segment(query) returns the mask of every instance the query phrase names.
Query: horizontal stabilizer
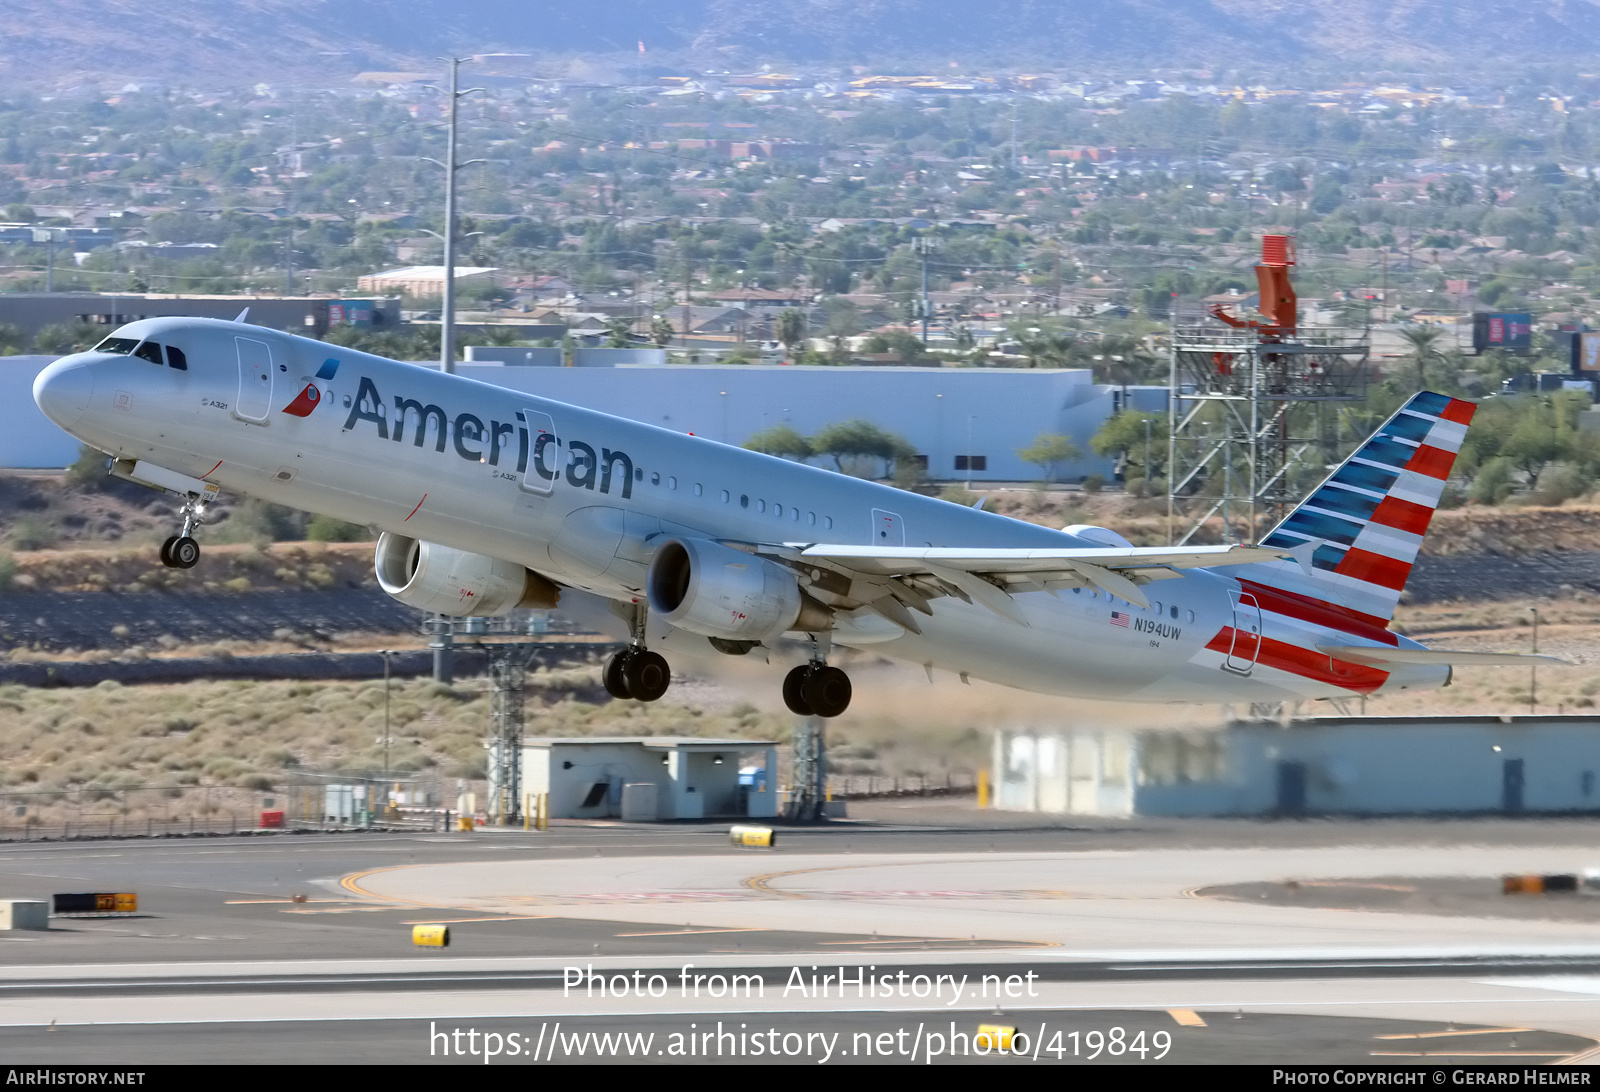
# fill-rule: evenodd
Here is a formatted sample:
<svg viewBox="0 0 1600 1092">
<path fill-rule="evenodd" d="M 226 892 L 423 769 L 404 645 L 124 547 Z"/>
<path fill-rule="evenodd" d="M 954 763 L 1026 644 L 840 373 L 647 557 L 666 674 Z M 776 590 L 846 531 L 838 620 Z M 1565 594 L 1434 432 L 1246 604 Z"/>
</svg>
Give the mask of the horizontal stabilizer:
<svg viewBox="0 0 1600 1092">
<path fill-rule="evenodd" d="M 1499 653 L 1430 649 L 1397 648 L 1366 646 L 1334 646 L 1320 645 L 1319 650 L 1339 659 L 1381 666 L 1392 664 L 1455 666 L 1574 666 L 1570 662 L 1549 656 L 1513 653 Z"/>
</svg>

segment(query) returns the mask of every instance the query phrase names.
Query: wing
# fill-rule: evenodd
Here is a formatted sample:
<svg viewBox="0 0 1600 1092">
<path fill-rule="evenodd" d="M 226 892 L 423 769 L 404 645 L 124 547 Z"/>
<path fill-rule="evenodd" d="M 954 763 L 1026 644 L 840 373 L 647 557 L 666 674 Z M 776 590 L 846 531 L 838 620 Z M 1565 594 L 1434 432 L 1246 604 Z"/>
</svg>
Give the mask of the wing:
<svg viewBox="0 0 1600 1092">
<path fill-rule="evenodd" d="M 983 606 L 1022 625 L 1029 624 L 1010 596 L 1014 593 L 1059 590 L 1092 585 L 1144 608 L 1150 605 L 1140 586 L 1150 581 L 1175 578 L 1181 569 L 1232 565 L 1299 557 L 1295 550 L 1249 546 L 999 549 L 930 547 L 884 547 L 817 544 L 792 544 L 780 547 L 756 547 L 756 552 L 778 556 L 801 571 L 810 570 L 812 582 L 807 591 L 831 605 L 847 609 L 865 606 L 912 632 L 921 633 L 911 610 L 931 614 L 928 601 L 948 594 Z"/>
<path fill-rule="evenodd" d="M 1571 662 L 1549 656 L 1511 653 L 1495 653 L 1432 649 L 1418 649 L 1363 646 L 1340 646 L 1318 645 L 1320 651 L 1340 659 L 1380 666 L 1392 664 L 1454 666 L 1574 666 Z"/>
</svg>

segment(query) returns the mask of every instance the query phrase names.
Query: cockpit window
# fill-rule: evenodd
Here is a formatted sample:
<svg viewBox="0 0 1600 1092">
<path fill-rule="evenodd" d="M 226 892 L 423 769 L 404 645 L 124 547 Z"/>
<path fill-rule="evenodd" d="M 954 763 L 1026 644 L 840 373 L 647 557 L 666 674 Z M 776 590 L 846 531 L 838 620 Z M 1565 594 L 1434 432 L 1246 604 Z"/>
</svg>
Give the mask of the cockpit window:
<svg viewBox="0 0 1600 1092">
<path fill-rule="evenodd" d="M 105 353 L 111 353 L 123 355 L 131 354 L 139 343 L 136 339 L 109 337 L 95 347 L 93 351 Z"/>
<path fill-rule="evenodd" d="M 166 348 L 169 366 L 176 370 L 187 370 L 187 364 L 186 357 L 182 350 L 174 346 L 169 345 Z"/>
<path fill-rule="evenodd" d="M 157 343 L 146 341 L 138 346 L 133 355 L 141 359 L 160 365 L 164 364 L 162 357 L 161 346 Z"/>
</svg>

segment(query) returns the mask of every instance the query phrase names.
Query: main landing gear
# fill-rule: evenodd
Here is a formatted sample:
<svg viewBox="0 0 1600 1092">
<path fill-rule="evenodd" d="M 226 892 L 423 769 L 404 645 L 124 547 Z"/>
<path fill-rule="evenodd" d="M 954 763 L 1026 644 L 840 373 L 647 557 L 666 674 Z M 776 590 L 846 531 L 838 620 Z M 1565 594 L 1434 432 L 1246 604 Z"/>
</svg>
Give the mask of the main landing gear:
<svg viewBox="0 0 1600 1092">
<path fill-rule="evenodd" d="M 645 648 L 645 628 L 646 610 L 643 603 L 634 604 L 629 620 L 631 635 L 629 646 L 612 654 L 603 668 L 602 685 L 613 698 L 650 702 L 660 699 L 669 687 L 671 678 L 670 669 L 665 658 Z"/>
<path fill-rule="evenodd" d="M 837 717 L 847 710 L 852 697 L 852 685 L 846 672 L 825 663 L 826 647 L 814 638 L 810 663 L 794 668 L 785 678 L 782 689 L 783 699 L 789 710 L 799 716 Z"/>
<path fill-rule="evenodd" d="M 180 512 L 183 522 L 180 534 L 167 538 L 160 548 L 159 555 L 163 565 L 170 568 L 189 569 L 196 565 L 201 555 L 200 546 L 193 536 L 195 529 L 204 522 L 207 502 L 192 494 L 187 498 Z"/>
</svg>

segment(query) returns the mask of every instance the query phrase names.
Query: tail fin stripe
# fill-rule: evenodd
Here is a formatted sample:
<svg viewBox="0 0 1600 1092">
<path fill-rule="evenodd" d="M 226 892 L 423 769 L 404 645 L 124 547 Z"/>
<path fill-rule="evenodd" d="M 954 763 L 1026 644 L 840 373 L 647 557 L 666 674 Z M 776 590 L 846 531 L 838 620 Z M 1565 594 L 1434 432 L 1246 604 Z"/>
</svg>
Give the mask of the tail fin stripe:
<svg viewBox="0 0 1600 1092">
<path fill-rule="evenodd" d="M 1347 464 L 1330 479 L 1331 483 L 1368 490 L 1381 495 L 1386 493 L 1393 485 L 1398 475 L 1394 472 L 1368 464 L 1352 462 Z"/>
<path fill-rule="evenodd" d="M 1362 529 L 1362 525 L 1346 521 L 1324 513 L 1301 509 L 1284 522 L 1283 529 L 1312 538 L 1323 538 L 1349 545 L 1355 541 Z"/>
<path fill-rule="evenodd" d="M 1446 410 L 1455 405 L 1471 405 L 1438 393 L 1425 391 L 1417 394 L 1412 397 L 1405 408 L 1428 414 L 1440 416 L 1446 416 Z M 1467 416 L 1470 418 L 1470 408 Z"/>
<path fill-rule="evenodd" d="M 1377 507 L 1370 518 L 1371 522 L 1418 535 L 1425 534 L 1433 513 L 1432 508 L 1396 497 L 1392 495 L 1385 498 Z"/>
<path fill-rule="evenodd" d="M 1473 403 L 1458 399 L 1451 399 L 1448 405 L 1439 411 L 1439 415 L 1445 420 L 1460 424 L 1464 426 L 1470 424 L 1477 406 Z"/>
<path fill-rule="evenodd" d="M 1367 526 L 1353 547 L 1359 549 L 1391 557 L 1409 566 L 1415 562 L 1423 540 L 1423 534 L 1411 533 L 1374 523 Z"/>
<path fill-rule="evenodd" d="M 1383 426 L 1382 433 L 1391 437 L 1420 444 L 1426 441 L 1435 424 L 1434 419 L 1420 416 L 1411 413 L 1403 412 L 1394 417 L 1390 422 Z"/>
<path fill-rule="evenodd" d="M 1412 568 L 1410 563 L 1358 548 L 1351 548 L 1337 570 L 1339 574 L 1398 591 L 1403 588 Z"/>
<path fill-rule="evenodd" d="M 1402 443 L 1389 437 L 1380 435 L 1373 438 L 1358 451 L 1356 458 L 1385 465 L 1397 469 L 1404 469 L 1417 450 L 1415 446 Z"/>
<path fill-rule="evenodd" d="M 1441 421 L 1433 429 L 1425 442 L 1430 446 L 1458 453 L 1465 439 L 1467 431 L 1467 426 Z"/>
<path fill-rule="evenodd" d="M 1443 481 L 1448 478 L 1456 457 L 1456 453 L 1425 445 L 1419 448 L 1404 469 Z"/>
<path fill-rule="evenodd" d="M 1334 486 L 1319 489 L 1307 503 L 1319 509 L 1360 520 L 1368 519 L 1377 506 L 1380 498 Z"/>
</svg>

